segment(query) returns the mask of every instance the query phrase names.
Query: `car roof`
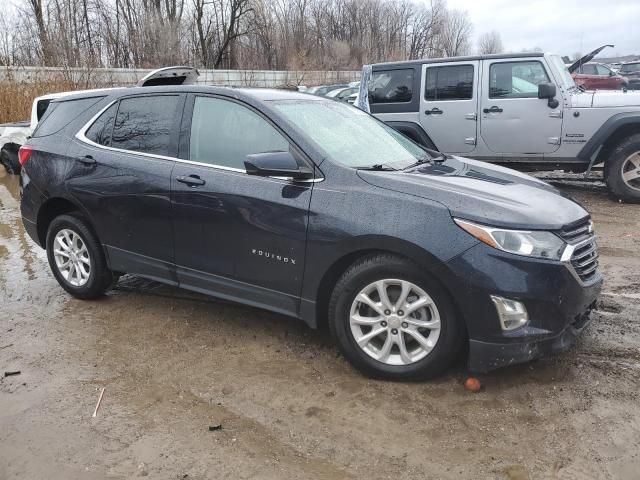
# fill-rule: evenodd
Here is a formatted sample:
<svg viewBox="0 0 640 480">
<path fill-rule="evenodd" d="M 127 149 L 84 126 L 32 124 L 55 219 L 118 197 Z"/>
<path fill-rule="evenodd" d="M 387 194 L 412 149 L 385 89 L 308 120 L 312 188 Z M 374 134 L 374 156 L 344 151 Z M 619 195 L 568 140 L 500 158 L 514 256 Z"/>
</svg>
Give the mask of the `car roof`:
<svg viewBox="0 0 640 480">
<path fill-rule="evenodd" d="M 183 86 L 154 86 L 141 88 L 139 87 L 129 87 L 99 90 L 91 90 L 75 92 L 54 99 L 51 101 L 63 101 L 100 96 L 103 92 L 106 96 L 112 96 L 115 98 L 136 94 L 171 93 L 194 93 L 215 94 L 227 96 L 259 103 L 280 100 L 326 101 L 331 101 L 321 97 L 296 91 L 280 89 L 223 87 L 200 85 L 187 85 Z"/>
<path fill-rule="evenodd" d="M 371 64 L 376 67 L 381 66 L 408 65 L 407 66 L 426 64 L 424 63 L 437 63 L 454 62 L 471 61 L 491 59 L 506 59 L 528 57 L 543 57 L 545 54 L 541 52 L 527 52 L 529 53 L 492 54 L 469 56 L 446 57 L 442 58 L 435 58 L 431 59 L 429 58 L 423 59 L 381 63 Z"/>
</svg>

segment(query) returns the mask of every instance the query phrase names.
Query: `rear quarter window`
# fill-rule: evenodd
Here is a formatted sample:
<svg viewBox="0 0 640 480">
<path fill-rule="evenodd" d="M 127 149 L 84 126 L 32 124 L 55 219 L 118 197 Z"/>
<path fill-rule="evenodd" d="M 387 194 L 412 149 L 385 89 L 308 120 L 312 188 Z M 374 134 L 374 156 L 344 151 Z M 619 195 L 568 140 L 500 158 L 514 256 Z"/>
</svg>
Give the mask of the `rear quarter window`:
<svg viewBox="0 0 640 480">
<path fill-rule="evenodd" d="M 84 112 L 104 98 L 103 96 L 100 97 L 94 97 L 54 102 L 50 103 L 42 119 L 38 124 L 32 136 L 35 138 L 51 135 L 60 131 Z"/>
</svg>

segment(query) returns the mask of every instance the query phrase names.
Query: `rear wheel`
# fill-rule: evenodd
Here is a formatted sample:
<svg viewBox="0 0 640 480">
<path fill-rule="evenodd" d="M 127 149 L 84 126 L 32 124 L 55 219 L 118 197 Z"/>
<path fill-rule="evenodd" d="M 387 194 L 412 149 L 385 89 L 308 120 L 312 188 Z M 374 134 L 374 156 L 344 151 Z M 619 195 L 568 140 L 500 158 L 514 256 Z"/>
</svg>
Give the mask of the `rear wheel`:
<svg viewBox="0 0 640 480">
<path fill-rule="evenodd" d="M 459 350 L 462 339 L 462 332 L 455 317 L 453 306 L 447 294 L 435 280 L 404 258 L 387 254 L 377 254 L 360 259 L 345 272 L 334 288 L 329 307 L 329 323 L 330 329 L 341 351 L 353 365 L 369 376 L 392 379 L 425 379 L 441 373 L 448 367 Z"/>
<path fill-rule="evenodd" d="M 635 134 L 625 139 L 614 148 L 611 155 L 605 162 L 605 177 L 608 188 L 611 195 L 614 199 L 632 203 L 640 203 L 640 134 Z"/>
<path fill-rule="evenodd" d="M 68 292 L 75 297 L 82 299 L 92 299 L 103 295 L 113 284 L 115 277 L 107 266 L 103 251 L 97 238 L 88 226 L 85 220 L 75 215 L 63 215 L 54 219 L 49 226 L 46 242 L 47 255 L 51 270 L 59 284 Z"/>
</svg>

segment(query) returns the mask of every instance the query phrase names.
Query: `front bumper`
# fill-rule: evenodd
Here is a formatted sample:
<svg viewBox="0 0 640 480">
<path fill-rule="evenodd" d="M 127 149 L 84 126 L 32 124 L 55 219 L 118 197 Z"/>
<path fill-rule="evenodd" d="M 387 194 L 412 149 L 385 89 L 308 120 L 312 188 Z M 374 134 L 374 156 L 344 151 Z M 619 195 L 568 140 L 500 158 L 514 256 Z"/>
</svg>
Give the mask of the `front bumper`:
<svg viewBox="0 0 640 480">
<path fill-rule="evenodd" d="M 478 244 L 447 263 L 454 278 L 453 285 L 449 285 L 460 314 L 465 322 L 469 339 L 469 370 L 479 372 L 484 372 L 504 366 L 528 361 L 541 356 L 568 348 L 589 322 L 589 313 L 594 307 L 602 285 L 602 277 L 598 274 L 587 283 L 582 283 L 569 264 L 508 254 L 482 244 Z M 497 295 L 525 303 L 530 321 L 523 327 L 510 331 L 502 331 L 498 315 L 489 295 Z"/>
<path fill-rule="evenodd" d="M 523 341 L 518 343 L 495 343 L 476 340 L 469 340 L 469 369 L 474 372 L 484 373 L 502 367 L 525 362 L 550 354 L 566 350 L 575 344 L 577 338 L 591 321 L 590 314 L 595 304 L 582 314 L 577 316 L 574 322 L 566 326 L 562 332 L 552 337 L 539 340 L 523 337 Z"/>
</svg>

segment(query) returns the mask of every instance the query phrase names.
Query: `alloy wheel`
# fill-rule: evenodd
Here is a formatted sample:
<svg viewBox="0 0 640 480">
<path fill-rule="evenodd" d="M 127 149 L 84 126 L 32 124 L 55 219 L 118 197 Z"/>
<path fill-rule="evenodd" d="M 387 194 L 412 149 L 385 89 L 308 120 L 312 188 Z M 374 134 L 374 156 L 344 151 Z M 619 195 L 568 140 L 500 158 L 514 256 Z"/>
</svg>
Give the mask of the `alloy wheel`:
<svg viewBox="0 0 640 480">
<path fill-rule="evenodd" d="M 640 190 L 640 152 L 636 152 L 627 157 L 626 159 L 622 164 L 622 179 L 625 184 L 629 187 L 636 190 Z"/>
<path fill-rule="evenodd" d="M 384 279 L 372 283 L 363 288 L 353 300 L 349 319 L 351 332 L 358 346 L 369 356 L 388 365 L 409 365 L 426 357 L 436 345 L 440 336 L 441 324 L 440 314 L 434 301 L 424 290 L 409 281 L 397 279 Z"/>
<path fill-rule="evenodd" d="M 77 287 L 82 287 L 88 282 L 91 271 L 91 259 L 87 248 L 82 238 L 77 233 L 70 229 L 62 229 L 56 235 L 53 244 L 55 264 L 59 272 L 66 281 L 71 285 Z"/>
</svg>

